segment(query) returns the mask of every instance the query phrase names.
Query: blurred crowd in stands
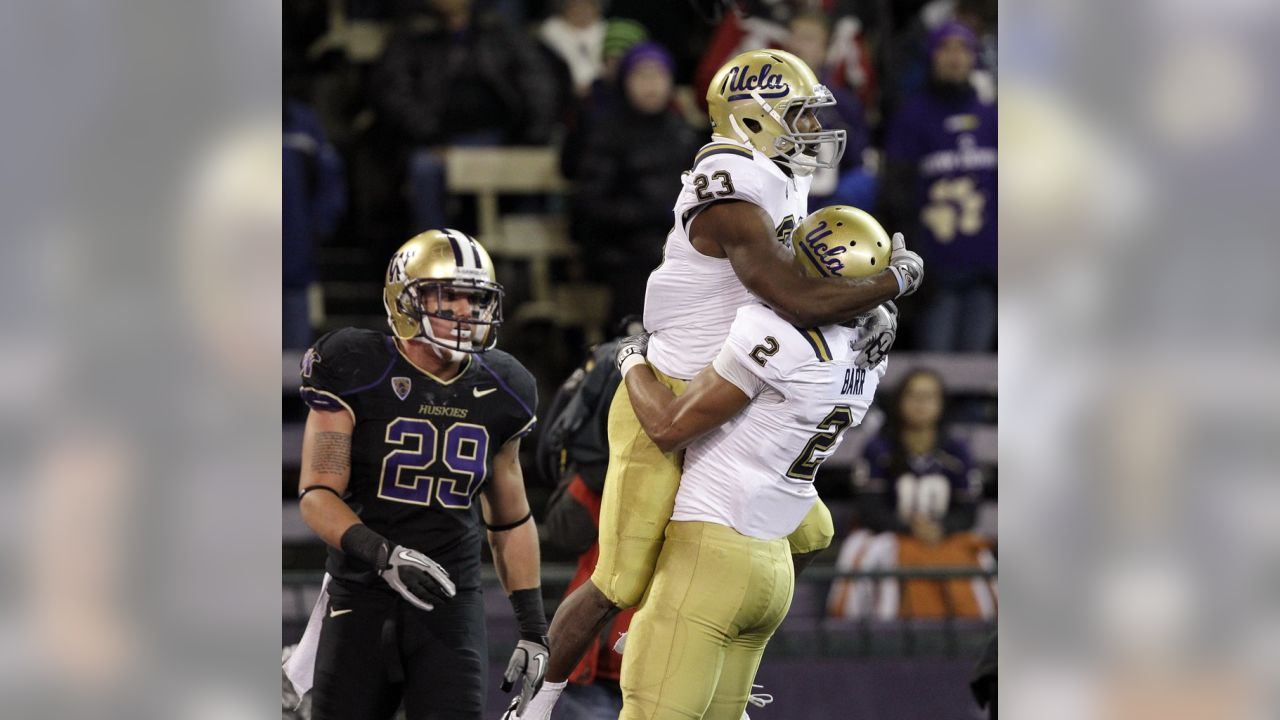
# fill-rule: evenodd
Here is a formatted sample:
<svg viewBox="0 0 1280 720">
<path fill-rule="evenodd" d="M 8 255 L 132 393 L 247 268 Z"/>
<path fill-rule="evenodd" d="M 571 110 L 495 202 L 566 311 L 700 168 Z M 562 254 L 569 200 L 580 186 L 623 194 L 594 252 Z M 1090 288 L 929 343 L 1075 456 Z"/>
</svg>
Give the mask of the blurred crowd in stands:
<svg viewBox="0 0 1280 720">
<path fill-rule="evenodd" d="M 558 198 L 504 198 L 501 210 L 565 215 L 575 255 L 556 269 L 556 280 L 605 283 L 612 288 L 611 322 L 641 310 L 647 273 L 659 262 L 682 172 L 708 137 L 703 95 L 711 74 L 730 56 L 752 47 L 781 46 L 806 60 L 839 101 L 821 120 L 848 133 L 848 146 L 839 168 L 815 176 L 811 206 L 844 203 L 871 210 L 891 232 L 900 230 L 928 262 L 927 291 L 904 302 L 898 350 L 994 352 L 996 247 L 996 4 L 994 0 L 746 0 L 712 24 L 699 14 L 716 3 L 679 0 L 294 0 L 284 5 L 285 153 L 284 337 L 287 348 L 304 347 L 323 326 L 326 272 L 317 259 L 317 246 L 365 248 L 374 266 L 403 240 L 422 229 L 445 226 L 476 232 L 474 201 L 446 193 L 444 149 L 463 146 L 539 146 L 555 148 L 571 191 Z M 518 286 L 508 300 L 520 302 Z"/>
</svg>

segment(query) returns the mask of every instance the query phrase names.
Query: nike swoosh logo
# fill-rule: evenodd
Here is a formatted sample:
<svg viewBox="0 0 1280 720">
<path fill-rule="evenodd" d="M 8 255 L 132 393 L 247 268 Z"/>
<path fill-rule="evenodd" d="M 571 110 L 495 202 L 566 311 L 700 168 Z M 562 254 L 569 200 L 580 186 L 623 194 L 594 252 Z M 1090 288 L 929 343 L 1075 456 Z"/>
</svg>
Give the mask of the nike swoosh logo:
<svg viewBox="0 0 1280 720">
<path fill-rule="evenodd" d="M 480 388 L 473 388 L 473 397 L 479 398 L 494 392 L 496 392 L 497 388 L 489 388 L 485 390 L 481 390 Z"/>
<path fill-rule="evenodd" d="M 331 609 L 329 613 L 329 617 L 333 618 L 342 615 L 353 612 L 353 609 L 345 609 L 341 610 L 335 609 Z"/>
<path fill-rule="evenodd" d="M 432 566 L 420 559 L 405 551 L 403 551 L 397 556 L 401 559 L 418 564 L 424 567 L 431 568 Z"/>
</svg>

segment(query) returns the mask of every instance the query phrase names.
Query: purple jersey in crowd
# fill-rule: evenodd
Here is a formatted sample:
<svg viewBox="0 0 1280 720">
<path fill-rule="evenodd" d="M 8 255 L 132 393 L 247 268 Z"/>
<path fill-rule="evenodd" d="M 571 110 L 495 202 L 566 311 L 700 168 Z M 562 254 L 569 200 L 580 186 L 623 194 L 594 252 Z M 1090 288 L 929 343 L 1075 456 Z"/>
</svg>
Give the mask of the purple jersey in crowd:
<svg viewBox="0 0 1280 720">
<path fill-rule="evenodd" d="M 917 170 L 919 219 L 924 231 L 915 246 L 929 261 L 957 271 L 995 271 L 997 260 L 997 110 L 995 104 L 983 104 L 974 93 L 966 99 L 945 100 L 925 91 L 906 100 L 894 117 L 887 133 L 885 152 L 887 161 L 909 163 Z"/>
<path fill-rule="evenodd" d="M 866 491 L 887 493 L 897 516 L 904 521 L 916 513 L 923 513 L 936 520 L 941 520 L 947 513 L 953 501 L 960 500 L 975 501 L 981 492 L 980 472 L 974 467 L 968 447 L 962 442 L 953 438 L 944 438 L 933 452 L 896 461 L 889 440 L 882 435 L 878 435 L 869 441 L 863 452 L 863 462 L 859 463 L 857 483 Z"/>
</svg>

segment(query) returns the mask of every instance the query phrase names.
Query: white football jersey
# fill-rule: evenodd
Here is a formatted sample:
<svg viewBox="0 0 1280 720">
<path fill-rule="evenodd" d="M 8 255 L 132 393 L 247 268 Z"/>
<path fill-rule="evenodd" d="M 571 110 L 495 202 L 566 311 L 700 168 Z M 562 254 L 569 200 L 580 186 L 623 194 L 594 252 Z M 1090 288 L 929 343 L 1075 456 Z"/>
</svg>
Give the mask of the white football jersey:
<svg viewBox="0 0 1280 720">
<path fill-rule="evenodd" d="M 651 273 L 647 284 L 643 323 L 652 335 L 647 356 L 650 363 L 669 376 L 689 380 L 714 359 L 739 308 L 756 301 L 739 280 L 727 258 L 714 258 L 701 254 L 691 244 L 687 229 L 697 213 L 715 200 L 734 199 L 752 203 L 764 209 L 773 222 L 779 241 L 789 244 L 792 228 L 806 216 L 811 177 L 790 178 L 772 161 L 746 144 L 718 139 L 699 150 L 692 169 L 682 174 L 682 189 L 674 206 L 674 225 L 666 240 L 663 263 Z"/>
<path fill-rule="evenodd" d="M 865 416 L 888 361 L 866 371 L 853 365 L 857 354 L 851 347 L 863 331 L 838 325 L 808 330 L 797 329 L 760 304 L 739 308 L 722 349 L 713 362 L 714 370 L 753 399 L 737 416 L 688 447 L 672 519 L 722 523 L 747 536 L 763 539 L 784 538 L 797 528 L 818 497 L 812 483 L 819 465 L 836 451 L 845 430 L 859 424 Z"/>
</svg>

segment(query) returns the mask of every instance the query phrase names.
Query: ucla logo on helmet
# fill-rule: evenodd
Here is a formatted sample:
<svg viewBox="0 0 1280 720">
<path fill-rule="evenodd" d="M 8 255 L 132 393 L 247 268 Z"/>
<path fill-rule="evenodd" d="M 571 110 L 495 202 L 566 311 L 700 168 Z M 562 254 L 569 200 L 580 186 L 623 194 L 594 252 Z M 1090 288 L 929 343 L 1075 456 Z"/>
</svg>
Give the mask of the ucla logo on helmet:
<svg viewBox="0 0 1280 720">
<path fill-rule="evenodd" d="M 720 92 L 723 96 L 724 92 L 734 93 L 725 98 L 729 101 L 751 98 L 752 91 L 760 91 L 761 98 L 778 98 L 787 95 L 790 91 L 789 84 L 784 82 L 782 74 L 771 72 L 773 65 L 766 62 L 757 73 L 752 73 L 750 64 L 731 68 L 722 82 Z"/>
<path fill-rule="evenodd" d="M 830 246 L 823 240 L 834 232 L 829 228 L 827 221 L 823 220 L 812 230 L 805 235 L 804 242 L 812 252 L 828 269 L 837 274 L 845 268 L 844 264 L 837 256 L 843 254 L 847 248 L 842 245 Z"/>
</svg>

